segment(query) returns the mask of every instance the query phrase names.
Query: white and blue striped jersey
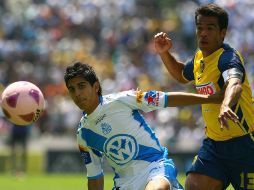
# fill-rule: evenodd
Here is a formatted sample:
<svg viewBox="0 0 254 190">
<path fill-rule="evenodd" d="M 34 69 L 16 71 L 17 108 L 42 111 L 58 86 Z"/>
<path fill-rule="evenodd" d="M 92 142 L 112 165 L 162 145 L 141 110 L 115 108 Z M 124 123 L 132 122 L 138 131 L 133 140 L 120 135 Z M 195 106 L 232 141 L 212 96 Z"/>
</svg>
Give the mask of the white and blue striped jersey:
<svg viewBox="0 0 254 190">
<path fill-rule="evenodd" d="M 131 174 L 137 170 L 141 170 L 147 166 L 152 162 L 160 160 L 167 157 L 167 148 L 162 147 L 158 139 L 139 111 L 148 112 L 166 107 L 168 104 L 168 97 L 166 93 L 158 91 L 141 92 L 141 91 L 130 90 L 118 93 L 111 94 L 100 97 L 100 103 L 93 113 L 89 115 L 84 114 L 80 121 L 77 136 L 78 143 L 81 154 L 87 169 L 87 175 L 88 179 L 97 179 L 103 175 L 102 164 L 102 157 L 106 158 L 108 162 L 115 172 L 115 178 L 120 178 L 125 175 Z"/>
</svg>

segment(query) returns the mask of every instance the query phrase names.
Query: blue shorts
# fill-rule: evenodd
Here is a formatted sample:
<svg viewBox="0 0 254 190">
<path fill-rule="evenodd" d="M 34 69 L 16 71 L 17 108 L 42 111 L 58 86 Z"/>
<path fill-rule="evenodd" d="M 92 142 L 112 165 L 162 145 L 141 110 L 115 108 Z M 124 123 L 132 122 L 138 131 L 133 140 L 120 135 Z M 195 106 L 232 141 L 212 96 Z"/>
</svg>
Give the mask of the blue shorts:
<svg viewBox="0 0 254 190">
<path fill-rule="evenodd" d="M 191 167 L 187 172 L 187 174 L 192 172 L 206 175 L 222 181 L 225 189 L 231 183 L 235 189 L 240 190 L 254 189 L 254 131 L 252 133 L 239 137 L 225 141 L 215 141 L 208 138 L 204 139 L 203 144 L 200 150 L 194 160 Z"/>
</svg>

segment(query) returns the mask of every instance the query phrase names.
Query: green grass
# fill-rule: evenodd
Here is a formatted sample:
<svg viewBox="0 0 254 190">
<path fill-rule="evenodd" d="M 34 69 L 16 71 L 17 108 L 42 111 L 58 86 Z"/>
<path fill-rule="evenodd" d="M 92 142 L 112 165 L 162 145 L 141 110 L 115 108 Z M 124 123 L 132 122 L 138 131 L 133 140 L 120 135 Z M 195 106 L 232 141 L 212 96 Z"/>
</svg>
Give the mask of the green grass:
<svg viewBox="0 0 254 190">
<path fill-rule="evenodd" d="M 35 175 L 30 174 L 28 175 L 17 177 L 5 174 L 1 174 L 0 177 L 0 189 L 3 190 L 58 190 L 87 190 L 86 184 L 87 182 L 85 175 L 77 174 L 78 175 L 73 174 L 69 175 L 70 174 L 61 174 Z M 110 175 L 110 174 L 105 176 L 105 190 L 111 190 L 113 185 L 113 179 L 112 181 L 113 175 Z M 184 184 L 185 176 L 183 175 L 179 175 L 179 181 L 183 184 Z M 226 190 L 233 190 L 232 186 Z"/>
<path fill-rule="evenodd" d="M 85 176 L 81 175 L 75 175 L 71 174 L 71 175 L 66 174 L 43 175 L 29 175 L 21 176 L 17 177 L 9 175 L 0 175 L 0 189 L 3 190 L 56 190 L 83 190 L 87 188 L 85 186 L 86 180 Z"/>
</svg>

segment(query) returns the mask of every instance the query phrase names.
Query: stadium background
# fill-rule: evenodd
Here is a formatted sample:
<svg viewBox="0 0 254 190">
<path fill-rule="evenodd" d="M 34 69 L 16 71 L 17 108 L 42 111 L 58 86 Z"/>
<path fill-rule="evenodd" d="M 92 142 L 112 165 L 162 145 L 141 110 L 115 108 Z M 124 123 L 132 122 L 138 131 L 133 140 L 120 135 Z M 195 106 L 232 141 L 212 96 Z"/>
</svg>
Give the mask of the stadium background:
<svg viewBox="0 0 254 190">
<path fill-rule="evenodd" d="M 11 82 L 22 80 L 27 80 L 39 86 L 43 92 L 47 101 L 46 109 L 43 115 L 30 131 L 29 146 L 28 173 L 79 173 L 83 171 L 77 150 L 75 135 L 76 128 L 81 112 L 76 108 L 67 95 L 63 78 L 64 69 L 69 64 L 76 60 L 93 64 L 100 78 L 104 94 L 117 91 L 130 89 L 138 87 L 144 90 L 155 89 L 165 91 L 194 91 L 193 85 L 184 86 L 177 83 L 169 76 L 158 56 L 153 50 L 153 35 L 160 31 L 166 31 L 173 40 L 174 46 L 173 51 L 178 58 L 184 61 L 191 58 L 196 49 L 194 15 L 194 11 L 197 6 L 204 3 L 213 2 L 220 4 L 229 12 L 230 20 L 226 41 L 242 52 L 246 62 L 246 69 L 253 90 L 254 88 L 254 66 L 253 62 L 254 56 L 254 39 L 253 35 L 254 29 L 254 1 L 248 0 L 112 0 L 0 0 L 0 81 L 2 89 Z M 168 147 L 171 154 L 179 168 L 180 172 L 184 172 L 189 165 L 204 136 L 203 122 L 199 105 L 189 107 L 171 108 L 151 113 L 145 115 L 160 139 L 163 145 Z M 9 173 L 9 149 L 7 145 L 10 126 L 1 115 L 0 120 L 0 173 Z"/>
</svg>

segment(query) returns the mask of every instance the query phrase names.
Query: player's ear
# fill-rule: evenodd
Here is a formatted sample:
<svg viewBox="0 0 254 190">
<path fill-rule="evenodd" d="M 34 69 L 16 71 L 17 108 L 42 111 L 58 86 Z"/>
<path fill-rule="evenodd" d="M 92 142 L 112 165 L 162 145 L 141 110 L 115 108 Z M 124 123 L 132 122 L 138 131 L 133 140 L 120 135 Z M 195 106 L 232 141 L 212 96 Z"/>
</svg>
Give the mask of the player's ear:
<svg viewBox="0 0 254 190">
<path fill-rule="evenodd" d="M 99 82 L 97 81 L 96 81 L 93 86 L 96 92 L 98 93 L 100 88 Z"/>
<path fill-rule="evenodd" d="M 220 33 L 221 33 L 221 38 L 224 39 L 225 39 L 226 34 L 227 30 L 228 29 L 222 29 Z"/>
</svg>

